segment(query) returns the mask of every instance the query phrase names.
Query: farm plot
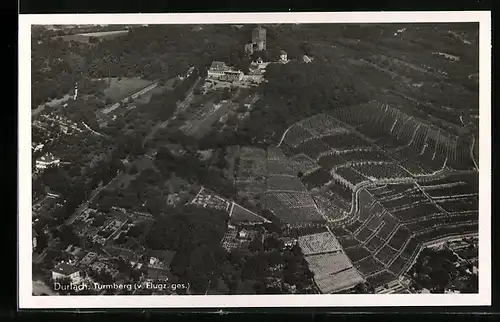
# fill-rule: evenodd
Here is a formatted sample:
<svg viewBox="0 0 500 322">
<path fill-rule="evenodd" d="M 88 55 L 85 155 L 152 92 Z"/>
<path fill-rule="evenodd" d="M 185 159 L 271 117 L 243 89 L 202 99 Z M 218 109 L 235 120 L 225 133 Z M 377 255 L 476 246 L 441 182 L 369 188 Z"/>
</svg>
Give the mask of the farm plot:
<svg viewBox="0 0 500 322">
<path fill-rule="evenodd" d="M 359 220 L 355 220 L 355 221 L 344 227 L 353 234 L 359 229 L 363 226 L 363 222 L 362 222 Z"/>
<path fill-rule="evenodd" d="M 269 176 L 267 179 L 267 191 L 289 191 L 296 192 L 294 191 L 300 192 L 305 190 L 305 188 L 301 182 L 297 177 L 285 176 Z"/>
<path fill-rule="evenodd" d="M 386 162 L 390 160 L 387 157 L 381 153 L 377 151 L 366 149 L 362 150 L 354 150 L 344 151 L 338 154 L 343 158 L 351 162 L 355 163 L 363 161 L 370 162 Z"/>
<path fill-rule="evenodd" d="M 371 147 L 371 144 L 362 138 L 355 134 L 351 133 L 341 133 L 333 135 L 327 136 L 321 138 L 322 141 L 329 146 L 329 148 L 341 151 L 342 150 L 350 150 L 355 149 L 366 148 Z M 329 149 L 324 149 L 327 150 Z"/>
<path fill-rule="evenodd" d="M 228 113 L 233 106 L 233 103 L 228 102 L 224 102 L 219 104 L 213 104 L 209 102 L 203 106 L 203 114 L 199 118 L 195 119 L 191 119 L 187 121 L 183 129 L 186 134 L 198 139 L 202 138 L 205 135 L 211 131 L 212 125 L 218 121 L 224 116 Z"/>
<path fill-rule="evenodd" d="M 242 147 L 240 150 L 239 158 L 239 162 L 237 164 L 237 176 L 238 180 L 256 179 L 257 178 L 265 175 L 267 171 L 266 152 L 265 150 L 256 148 Z"/>
<path fill-rule="evenodd" d="M 305 141 L 314 137 L 314 135 L 309 131 L 304 128 L 299 124 L 295 123 L 297 124 L 292 125 L 286 133 L 284 137 L 283 142 L 292 147 L 295 147 L 301 143 Z"/>
<path fill-rule="evenodd" d="M 337 174 L 352 185 L 352 186 L 356 186 L 358 184 L 367 180 L 363 175 L 356 171 L 352 168 L 348 167 L 341 167 L 343 168 L 338 168 L 335 170 L 335 174 Z"/>
<path fill-rule="evenodd" d="M 380 200 L 379 201 L 384 207 L 390 211 L 400 209 L 410 205 L 415 205 L 427 200 L 426 196 L 419 191 L 415 193 L 410 190 L 407 191 L 406 194 L 402 193 Z"/>
<path fill-rule="evenodd" d="M 366 227 L 364 227 L 355 235 L 357 240 L 358 239 L 360 242 L 364 242 L 368 240 L 368 239 L 374 232 Z"/>
<path fill-rule="evenodd" d="M 420 218 L 434 214 L 438 214 L 442 212 L 436 205 L 430 202 L 425 202 L 414 206 L 411 205 L 407 207 L 400 209 L 391 211 L 394 217 L 403 222 L 411 221 L 416 220 Z"/>
<path fill-rule="evenodd" d="M 353 165 L 353 169 L 354 169 L 359 173 L 363 175 L 367 178 L 380 180 L 381 179 L 407 178 L 411 176 L 398 165 L 394 163 L 385 162 L 381 163 L 362 163 Z"/>
<path fill-rule="evenodd" d="M 110 99 L 112 103 L 118 102 L 132 95 L 149 86 L 153 84 L 153 82 L 148 80 L 144 80 L 140 78 L 108 78 L 109 83 L 109 87 L 104 90 L 105 97 Z"/>
<path fill-rule="evenodd" d="M 433 216 L 429 218 L 424 218 L 421 220 L 415 222 L 404 224 L 409 229 L 414 233 L 420 233 L 420 232 L 434 229 L 438 227 L 450 225 L 463 222 L 473 222 L 478 220 L 477 213 L 466 213 L 464 214 L 453 215 L 445 214 L 440 214 L 437 216 Z"/>
<path fill-rule="evenodd" d="M 447 212 L 451 213 L 458 212 L 476 212 L 479 208 L 479 201 L 478 196 L 473 196 L 469 197 L 455 198 L 443 200 L 436 201 L 438 205 Z"/>
<path fill-rule="evenodd" d="M 388 265 L 398 252 L 392 248 L 386 245 L 375 255 L 376 258 L 385 265 Z"/>
<path fill-rule="evenodd" d="M 289 237 L 297 239 L 302 236 L 303 236 L 322 233 L 328 232 L 327 228 L 325 226 L 321 225 L 312 225 L 308 226 L 306 225 L 301 227 L 299 226 L 295 227 L 291 227 L 287 229 L 288 235 Z"/>
<path fill-rule="evenodd" d="M 348 249 L 345 249 L 345 252 L 354 264 L 355 263 L 371 255 L 368 249 L 362 246 L 356 246 Z"/>
<path fill-rule="evenodd" d="M 323 293 L 329 293 L 352 287 L 363 281 L 362 277 L 354 268 L 348 256 L 343 252 L 342 247 L 337 239 L 328 231 L 298 237 L 298 244 L 302 251 L 310 269 L 313 273 L 315 282 Z"/>
<path fill-rule="evenodd" d="M 452 197 L 457 196 L 474 195 L 478 193 L 478 187 L 469 185 L 465 183 L 457 183 L 453 185 L 443 186 L 428 186 L 424 188 L 427 194 L 433 198 Z"/>
<path fill-rule="evenodd" d="M 334 235 L 335 236 L 341 239 L 346 238 L 352 238 L 351 233 L 342 227 L 339 226 L 329 225 L 330 230 L 331 230 Z"/>
<path fill-rule="evenodd" d="M 313 196 L 314 201 L 315 201 L 317 206 L 320 210 L 328 219 L 333 221 L 340 220 L 344 218 L 348 215 L 348 207 L 338 199 L 334 196 L 332 196 L 327 193 L 323 193 L 318 195 Z"/>
<path fill-rule="evenodd" d="M 331 184 L 328 187 L 328 191 L 332 194 L 345 200 L 350 204 L 351 203 L 353 191 L 350 188 L 334 179 L 333 179 Z"/>
<path fill-rule="evenodd" d="M 259 223 L 265 222 L 269 221 L 260 216 L 241 206 L 237 204 L 233 203 L 230 214 L 230 221 L 234 223 L 240 223 L 244 222 Z"/>
<path fill-rule="evenodd" d="M 394 280 L 395 276 L 390 272 L 386 270 L 385 270 L 378 273 L 367 278 L 367 280 L 371 285 L 375 287 L 386 284 L 387 283 L 393 280 Z"/>
<path fill-rule="evenodd" d="M 321 166 L 313 160 L 307 156 L 303 154 L 299 154 L 294 156 L 290 159 L 291 163 L 292 169 L 295 173 L 303 172 L 301 173 L 307 173 L 319 168 Z"/>
<path fill-rule="evenodd" d="M 448 226 L 436 228 L 435 230 L 429 231 L 423 234 L 416 236 L 417 240 L 423 243 L 430 243 L 436 240 L 440 239 L 454 236 L 458 236 L 470 234 L 478 232 L 478 223 L 458 223 L 453 226 Z"/>
<path fill-rule="evenodd" d="M 332 116 L 354 127 L 361 133 L 375 141 L 377 145 L 386 150 L 398 149 L 399 161 L 411 160 L 405 154 L 418 154 L 418 163 L 431 167 L 434 171 L 440 169 L 447 159 L 447 165 L 454 169 L 460 170 L 473 169 L 474 165 L 468 149 L 472 143 L 413 117 L 387 105 L 373 101 L 360 106 L 338 109 L 333 112 Z M 421 170 L 411 162 L 407 164 L 408 170 L 415 174 L 421 174 Z M 335 143 L 331 142 L 332 149 Z"/>
<path fill-rule="evenodd" d="M 293 154 L 304 154 L 313 160 L 317 160 L 321 154 L 331 149 L 328 145 L 320 139 L 314 138 L 310 140 L 302 143 L 295 147 L 291 150 Z"/>
<path fill-rule="evenodd" d="M 396 250 L 400 250 L 401 248 L 410 237 L 411 233 L 407 228 L 403 227 L 399 227 L 395 234 L 392 237 L 389 241 L 388 245 L 394 249 Z"/>
<path fill-rule="evenodd" d="M 310 255 L 306 255 L 305 258 L 308 263 L 310 270 L 316 275 L 320 277 L 337 273 L 353 267 L 348 258 L 343 252 L 334 252 L 336 253 L 331 253 Z"/>
<path fill-rule="evenodd" d="M 329 274 L 325 272 L 325 274 L 314 278 L 316 283 L 323 294 L 333 293 L 348 289 L 353 287 L 363 282 L 364 280 L 362 276 L 353 268 L 352 268 L 339 272 L 336 274 Z"/>
<path fill-rule="evenodd" d="M 326 114 L 322 113 L 305 119 L 299 122 L 300 125 L 307 130 L 317 137 L 325 135 L 329 133 L 338 133 L 343 131 L 347 131 L 341 124 L 339 121 Z"/>
<path fill-rule="evenodd" d="M 305 256 L 316 254 L 335 252 L 342 250 L 342 247 L 337 239 L 331 233 L 327 231 L 322 233 L 308 235 L 299 237 L 298 240 L 299 245 L 302 251 Z"/>
<path fill-rule="evenodd" d="M 477 171 L 472 173 L 456 174 L 450 174 L 446 176 L 438 177 L 438 178 L 420 183 L 421 186 L 425 188 L 435 186 L 458 185 L 467 184 L 473 186 L 478 186 L 479 182 L 479 177 Z"/>
<path fill-rule="evenodd" d="M 360 245 L 360 242 L 353 237 L 351 236 L 342 236 L 344 237 L 339 237 L 339 240 L 342 245 L 344 248 L 344 249 Z M 336 234 L 336 230 L 332 229 L 332 231 L 335 235 Z"/>
<path fill-rule="evenodd" d="M 267 160 L 267 174 L 271 176 L 272 175 L 284 175 L 295 176 L 296 174 L 288 164 L 280 161 L 271 160 Z"/>
<path fill-rule="evenodd" d="M 405 247 L 402 253 L 403 256 L 407 258 L 413 258 L 413 256 L 415 256 L 419 250 L 421 246 L 421 243 L 415 238 L 411 238 L 410 240 Z"/>
<path fill-rule="evenodd" d="M 301 179 L 308 189 L 309 190 L 311 190 L 315 188 L 320 188 L 327 184 L 328 183 L 333 179 L 329 172 L 321 168 L 318 169 L 303 176 L 302 175 Z"/>
<path fill-rule="evenodd" d="M 366 247 L 370 250 L 369 251 L 373 253 L 377 251 L 383 245 L 385 241 L 381 239 L 376 236 L 374 236 L 366 243 Z"/>
<path fill-rule="evenodd" d="M 307 192 L 279 193 L 271 192 L 264 195 L 264 204 L 266 209 L 270 209 L 283 223 L 296 224 L 311 222 L 324 222 L 323 218 L 316 208 L 312 198 Z"/>
<path fill-rule="evenodd" d="M 349 125 L 355 127 L 363 124 L 369 121 L 373 115 L 373 113 L 370 113 L 372 109 L 368 108 L 372 105 L 376 105 L 376 102 L 373 101 L 359 106 L 354 106 L 344 107 L 333 110 L 330 114 L 332 116 L 336 119 Z"/>
<path fill-rule="evenodd" d="M 334 169 L 339 166 L 346 164 L 348 161 L 340 154 L 328 154 L 320 157 L 317 162 L 323 169 L 330 170 Z"/>
<path fill-rule="evenodd" d="M 388 213 L 384 215 L 383 220 L 384 224 L 381 229 L 377 232 L 377 236 L 380 238 L 384 240 L 388 238 L 393 231 L 398 227 L 399 221 L 389 214 Z"/>
<path fill-rule="evenodd" d="M 433 166 L 427 162 L 422 162 L 420 155 L 413 155 L 409 154 L 408 160 L 403 161 L 399 164 L 410 173 L 415 176 L 422 176 L 431 174 L 442 167 L 442 165 L 438 166 Z"/>
<path fill-rule="evenodd" d="M 377 230 L 382 223 L 383 225 L 383 221 L 381 216 L 381 212 L 377 213 L 374 213 L 376 214 L 372 215 L 366 226 L 369 229 L 373 231 Z"/>
<path fill-rule="evenodd" d="M 406 258 L 402 256 L 398 256 L 389 267 L 388 270 L 395 274 L 397 276 L 401 275 L 403 273 L 403 269 L 404 269 L 409 260 Z"/>
<path fill-rule="evenodd" d="M 379 262 L 372 257 L 368 257 L 356 263 L 356 267 L 360 272 L 362 275 L 367 276 L 376 272 L 383 270 L 385 267 Z"/>
</svg>

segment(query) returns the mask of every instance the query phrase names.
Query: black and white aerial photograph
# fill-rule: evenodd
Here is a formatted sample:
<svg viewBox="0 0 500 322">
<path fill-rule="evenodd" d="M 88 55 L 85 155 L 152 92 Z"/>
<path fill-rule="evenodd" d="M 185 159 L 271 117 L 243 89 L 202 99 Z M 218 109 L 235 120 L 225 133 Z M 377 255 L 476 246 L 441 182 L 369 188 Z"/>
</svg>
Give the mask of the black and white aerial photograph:
<svg viewBox="0 0 500 322">
<path fill-rule="evenodd" d="M 31 25 L 31 228 L 32 296 L 172 295 L 389 294 L 478 294 L 480 270 L 479 259 L 479 22 L 409 23 L 104 24 Z"/>
</svg>

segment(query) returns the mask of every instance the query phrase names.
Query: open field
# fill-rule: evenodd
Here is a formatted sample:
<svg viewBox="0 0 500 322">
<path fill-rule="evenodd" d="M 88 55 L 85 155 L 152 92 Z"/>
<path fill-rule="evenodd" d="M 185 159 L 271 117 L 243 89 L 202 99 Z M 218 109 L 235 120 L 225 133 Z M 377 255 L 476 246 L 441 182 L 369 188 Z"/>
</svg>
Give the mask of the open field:
<svg viewBox="0 0 500 322">
<path fill-rule="evenodd" d="M 128 34 L 129 30 L 118 30 L 116 31 L 109 31 L 101 32 L 85 33 L 72 35 L 68 35 L 61 37 L 66 41 L 75 41 L 84 43 L 88 43 L 92 38 L 96 38 L 100 40 L 105 39 L 111 39 L 122 36 Z"/>
<path fill-rule="evenodd" d="M 144 80 L 140 78 L 118 78 L 114 77 L 109 79 L 109 87 L 104 90 L 105 96 L 110 99 L 114 103 L 120 101 L 145 88 L 153 83 L 152 81 Z"/>
<path fill-rule="evenodd" d="M 230 221 L 233 223 L 240 223 L 244 222 L 253 223 L 259 223 L 268 222 L 268 220 L 241 206 L 237 204 L 233 203 L 230 213 Z"/>
</svg>

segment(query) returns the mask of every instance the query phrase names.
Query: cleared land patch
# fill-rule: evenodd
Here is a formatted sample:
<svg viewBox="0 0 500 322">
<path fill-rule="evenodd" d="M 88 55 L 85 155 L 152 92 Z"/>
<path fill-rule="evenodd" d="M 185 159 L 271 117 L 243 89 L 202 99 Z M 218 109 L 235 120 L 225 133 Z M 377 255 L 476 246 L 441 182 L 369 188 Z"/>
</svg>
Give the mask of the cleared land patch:
<svg viewBox="0 0 500 322">
<path fill-rule="evenodd" d="M 148 80 L 144 80 L 140 78 L 117 78 L 113 77 L 113 78 L 108 79 L 109 87 L 104 90 L 105 96 L 110 99 L 114 103 L 120 101 L 130 96 L 154 83 Z"/>
</svg>

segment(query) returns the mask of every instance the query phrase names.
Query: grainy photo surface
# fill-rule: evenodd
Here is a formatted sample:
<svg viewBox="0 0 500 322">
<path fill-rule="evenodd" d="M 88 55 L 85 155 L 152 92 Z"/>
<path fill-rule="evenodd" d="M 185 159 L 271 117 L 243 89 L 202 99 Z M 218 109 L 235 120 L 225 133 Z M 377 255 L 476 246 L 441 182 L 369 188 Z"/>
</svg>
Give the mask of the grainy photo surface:
<svg viewBox="0 0 500 322">
<path fill-rule="evenodd" d="M 149 295 L 237 295 L 412 294 L 418 296 L 479 292 L 479 269 L 479 22 L 427 23 L 410 23 L 112 24 L 31 24 L 31 104 L 32 296 L 60 296 Z"/>
</svg>

